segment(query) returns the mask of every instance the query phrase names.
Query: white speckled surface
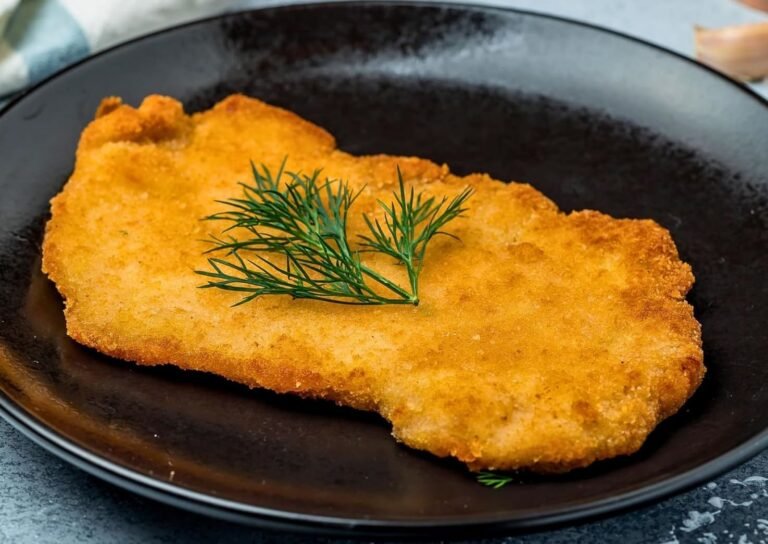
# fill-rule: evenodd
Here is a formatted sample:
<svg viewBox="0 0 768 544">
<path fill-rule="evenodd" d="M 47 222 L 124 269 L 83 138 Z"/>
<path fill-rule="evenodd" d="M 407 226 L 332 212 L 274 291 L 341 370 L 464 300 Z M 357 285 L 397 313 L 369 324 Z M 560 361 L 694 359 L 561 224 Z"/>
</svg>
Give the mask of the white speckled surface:
<svg viewBox="0 0 768 544">
<path fill-rule="evenodd" d="M 318 540 L 257 531 L 193 515 L 143 499 L 104 483 L 70 466 L 37 447 L 4 422 L 0 420 L 0 543 L 99 543 L 152 544 L 184 542 L 199 543 L 264 543 L 279 542 L 304 543 Z M 628 543 L 653 543 L 754 544 L 768 542 L 768 453 L 764 453 L 745 465 L 709 484 L 651 507 L 595 523 L 514 539 L 499 539 L 491 542 L 538 544 L 622 542 Z M 483 3 L 516 7 L 581 19 L 631 34 L 690 55 L 692 51 L 692 25 L 714 26 L 761 20 L 761 15 L 727 0 L 496 0 Z M 758 85 L 754 89 L 768 97 L 768 86 Z M 268 2 L 243 1 L 242 6 L 264 5 Z"/>
</svg>

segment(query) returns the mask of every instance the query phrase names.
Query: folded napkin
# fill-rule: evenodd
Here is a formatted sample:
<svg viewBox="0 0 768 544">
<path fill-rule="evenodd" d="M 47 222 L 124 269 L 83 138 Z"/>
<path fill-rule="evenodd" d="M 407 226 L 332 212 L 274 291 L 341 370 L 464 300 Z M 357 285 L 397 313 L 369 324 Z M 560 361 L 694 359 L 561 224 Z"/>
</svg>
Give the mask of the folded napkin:
<svg viewBox="0 0 768 544">
<path fill-rule="evenodd" d="M 0 0 L 0 100 L 40 80 L 59 69 L 92 53 L 133 37 L 176 24 L 226 11 L 243 3 L 239 0 Z"/>
</svg>

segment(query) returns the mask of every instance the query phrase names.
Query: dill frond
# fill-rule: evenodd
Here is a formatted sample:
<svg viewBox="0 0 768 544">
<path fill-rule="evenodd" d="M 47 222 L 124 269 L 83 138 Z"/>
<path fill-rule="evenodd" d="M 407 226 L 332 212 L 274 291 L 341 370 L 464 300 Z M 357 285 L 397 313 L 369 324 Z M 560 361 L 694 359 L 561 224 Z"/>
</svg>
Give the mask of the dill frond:
<svg viewBox="0 0 768 544">
<path fill-rule="evenodd" d="M 499 489 L 514 481 L 513 477 L 507 475 L 489 471 L 482 471 L 476 474 L 477 481 L 481 484 L 495 489 Z"/>
<path fill-rule="evenodd" d="M 285 171 L 285 159 L 274 177 L 266 166 L 252 164 L 253 184 L 241 183 L 243 197 L 217 201 L 228 209 L 203 219 L 230 223 L 221 234 L 210 239 L 213 246 L 207 253 L 219 255 L 208 258 L 210 269 L 195 271 L 209 280 L 201 287 L 243 292 L 242 304 L 264 295 L 287 295 L 297 299 L 311 299 L 340 304 L 369 305 L 419 303 L 418 283 L 428 242 L 437 234 L 447 234 L 440 229 L 467 210 L 464 205 L 473 192 L 468 188 L 449 201 L 446 197 L 439 201 L 406 190 L 401 173 L 397 170 L 399 186 L 391 203 L 378 202 L 384 211 L 384 222 L 363 217 L 371 234 L 361 236 L 362 251 L 379 252 L 391 256 L 406 267 L 410 288 L 405 288 L 361 262 L 360 251 L 352 250 L 347 232 L 347 218 L 351 207 L 360 193 L 353 193 L 346 182 L 330 179 L 320 180 L 320 169 L 309 175 Z M 251 236 L 245 239 L 231 235 L 234 229 L 245 229 Z"/>
</svg>

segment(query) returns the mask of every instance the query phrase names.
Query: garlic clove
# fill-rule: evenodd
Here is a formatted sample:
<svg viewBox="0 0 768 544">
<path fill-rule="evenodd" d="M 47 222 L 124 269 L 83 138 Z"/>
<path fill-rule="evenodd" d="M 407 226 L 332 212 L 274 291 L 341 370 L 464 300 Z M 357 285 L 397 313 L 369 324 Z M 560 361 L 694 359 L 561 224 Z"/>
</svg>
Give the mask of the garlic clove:
<svg viewBox="0 0 768 544">
<path fill-rule="evenodd" d="M 768 12 L 768 0 L 736 0 L 743 4 L 750 7 L 761 11 Z"/>
<path fill-rule="evenodd" d="M 695 37 L 696 55 L 699 60 L 735 78 L 747 81 L 760 79 L 768 75 L 768 22 L 762 23 L 732 26 L 710 29 L 699 27 L 695 27 Z"/>
</svg>

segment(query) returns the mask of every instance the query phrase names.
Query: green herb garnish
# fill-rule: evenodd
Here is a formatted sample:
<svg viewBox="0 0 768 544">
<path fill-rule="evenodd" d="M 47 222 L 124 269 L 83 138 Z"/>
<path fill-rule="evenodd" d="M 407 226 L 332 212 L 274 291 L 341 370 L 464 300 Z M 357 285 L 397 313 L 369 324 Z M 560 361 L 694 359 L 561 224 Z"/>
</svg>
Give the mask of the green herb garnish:
<svg viewBox="0 0 768 544">
<path fill-rule="evenodd" d="M 482 471 L 476 474 L 477 481 L 481 484 L 496 489 L 502 488 L 514 480 L 511 476 L 488 471 Z"/>
<path fill-rule="evenodd" d="M 378 201 L 384 212 L 383 222 L 364 217 L 370 235 L 360 235 L 359 249 L 352 249 L 347 232 L 347 219 L 350 208 L 360 193 L 353 194 L 346 182 L 331 179 L 319 180 L 321 171 L 317 170 L 311 175 L 287 172 L 284 161 L 275 177 L 263 163 L 260 170 L 252 162 L 253 184 L 242 183 L 243 197 L 217 201 L 227 206 L 228 210 L 210 216 L 204 219 L 231 223 L 222 234 L 228 233 L 235 229 L 245 229 L 251 236 L 246 239 L 212 237 L 213 248 L 208 253 L 222 252 L 225 256 L 208 258 L 211 269 L 196 272 L 211 279 L 204 286 L 246 293 L 237 304 L 242 304 L 264 295 L 288 295 L 296 299 L 311 299 L 343 304 L 364 305 L 397 304 L 419 304 L 418 281 L 428 243 L 450 221 L 466 212 L 464 205 L 473 192 L 468 188 L 452 199 L 425 198 L 411 189 L 406 191 L 400 170 L 397 170 L 399 188 L 390 204 Z M 389 255 L 405 266 L 410 288 L 404 288 L 361 262 L 360 252 L 377 252 Z"/>
</svg>

